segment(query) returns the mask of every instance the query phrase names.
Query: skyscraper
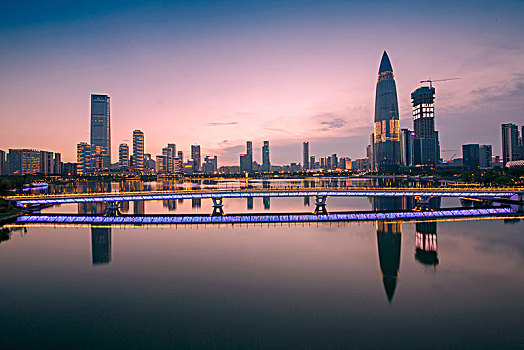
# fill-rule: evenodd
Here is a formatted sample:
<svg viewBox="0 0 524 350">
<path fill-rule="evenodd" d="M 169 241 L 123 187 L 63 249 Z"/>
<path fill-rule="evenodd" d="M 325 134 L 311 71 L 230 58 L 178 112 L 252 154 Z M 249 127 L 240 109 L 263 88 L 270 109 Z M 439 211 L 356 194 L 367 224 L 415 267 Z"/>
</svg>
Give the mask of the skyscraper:
<svg viewBox="0 0 524 350">
<path fill-rule="evenodd" d="M 164 171 L 166 173 L 172 173 L 174 168 L 174 157 L 173 148 L 168 146 L 162 149 L 162 154 L 165 158 Z M 158 165 L 157 163 L 157 167 L 158 169 Z"/>
<path fill-rule="evenodd" d="M 303 142 L 303 170 L 310 170 L 311 168 L 309 162 L 309 142 Z"/>
<path fill-rule="evenodd" d="M 196 144 L 195 144 L 191 146 L 191 156 L 193 160 L 193 171 L 201 171 L 201 156 L 200 145 Z"/>
<path fill-rule="evenodd" d="M 414 133 L 408 129 L 401 129 L 400 145 L 401 147 L 401 165 L 406 166 L 412 166 L 412 159 L 413 143 Z"/>
<path fill-rule="evenodd" d="M 248 154 L 240 154 L 240 164 L 239 169 L 241 173 L 249 173 L 250 171 L 250 158 Z"/>
<path fill-rule="evenodd" d="M 144 164 L 144 133 L 139 130 L 133 130 L 133 159 L 135 171 L 140 174 L 143 174 L 145 169 Z"/>
<path fill-rule="evenodd" d="M 437 134 L 435 130 L 434 113 L 434 100 L 435 88 L 431 87 L 420 87 L 414 91 L 411 95 L 413 110 L 414 136 L 413 145 L 413 151 L 414 165 L 430 166 L 435 167 L 437 163 L 439 151 L 438 150 L 438 141 Z"/>
<path fill-rule="evenodd" d="M 87 142 L 82 142 L 77 145 L 77 175 L 85 175 L 89 173 L 91 169 L 91 147 Z"/>
<path fill-rule="evenodd" d="M 376 168 L 380 171 L 393 171 L 399 168 L 400 162 L 400 142 L 399 115 L 397 98 L 396 85 L 390 60 L 385 50 L 380 63 L 376 89 L 375 112 L 374 135 L 374 155 Z"/>
<path fill-rule="evenodd" d="M 518 156 L 519 134 L 518 125 L 510 123 L 505 123 L 507 124 L 502 124 L 502 145 L 503 165 L 505 166 L 508 161 L 518 160 Z"/>
<path fill-rule="evenodd" d="M 246 144 L 246 156 L 249 158 L 245 161 L 247 161 L 247 170 L 245 171 L 251 172 L 253 169 L 253 156 L 252 141 L 247 141 Z"/>
<path fill-rule="evenodd" d="M 168 171 L 172 173 L 173 172 L 175 172 L 175 158 L 177 157 L 176 146 L 174 143 L 169 143 L 166 147 L 171 149 L 172 158 L 169 167 Z"/>
<path fill-rule="evenodd" d="M 41 172 L 40 167 L 40 151 L 36 150 L 28 149 L 9 149 L 9 152 L 7 156 L 7 166 L 9 175 L 17 175 L 36 174 Z"/>
<path fill-rule="evenodd" d="M 475 169 L 479 168 L 479 144 L 465 144 L 467 145 L 462 145 L 463 159 L 463 167 L 467 169 Z"/>
<path fill-rule="evenodd" d="M 7 173 L 6 159 L 6 155 L 5 151 L 1 150 L 0 151 L 0 176 L 2 175 L 6 175 Z"/>
<path fill-rule="evenodd" d="M 126 170 L 129 166 L 129 148 L 127 144 L 122 142 L 119 146 L 119 166 L 121 170 Z"/>
<path fill-rule="evenodd" d="M 110 119 L 110 97 L 106 95 L 101 95 L 91 94 L 91 146 L 95 149 L 99 146 L 102 159 L 102 164 L 103 168 L 109 169 L 111 164 L 111 142 Z"/>
<path fill-rule="evenodd" d="M 492 145 L 480 145 L 479 148 L 479 164 L 480 168 L 491 168 L 492 166 Z"/>
<path fill-rule="evenodd" d="M 271 171 L 270 157 L 269 148 L 269 141 L 265 141 L 263 142 L 262 153 L 262 170 L 263 172 L 267 172 Z"/>
</svg>

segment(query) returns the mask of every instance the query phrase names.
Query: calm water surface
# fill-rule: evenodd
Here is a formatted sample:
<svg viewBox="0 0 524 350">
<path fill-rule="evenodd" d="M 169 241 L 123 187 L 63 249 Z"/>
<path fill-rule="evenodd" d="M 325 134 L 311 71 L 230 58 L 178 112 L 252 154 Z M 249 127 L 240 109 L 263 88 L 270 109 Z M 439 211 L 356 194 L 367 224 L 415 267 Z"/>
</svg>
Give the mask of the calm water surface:
<svg viewBox="0 0 524 350">
<path fill-rule="evenodd" d="M 400 348 L 491 347 L 522 348 L 524 323 L 524 222 L 512 220 L 471 220 L 467 221 L 302 225 L 127 227 L 25 227 L 10 233 L 10 239 L 0 242 L 0 334 L 4 348 L 82 348 L 113 349 L 136 348 L 148 349 L 171 348 L 337 348 L 360 347 Z M 186 201 L 173 203 L 157 201 L 138 205 L 129 202 L 128 213 L 211 212 L 211 200 L 197 203 Z M 364 210 L 394 207 L 403 204 L 362 199 L 329 198 L 327 208 Z M 250 203 L 245 199 L 225 200 L 225 212 L 263 212 L 268 203 L 260 198 Z M 312 211 L 313 201 L 309 207 L 303 198 L 269 200 L 270 211 Z M 50 207 L 47 212 L 91 212 L 99 209 L 74 206 Z M 455 206 L 461 203 L 443 200 L 438 206 Z"/>
</svg>

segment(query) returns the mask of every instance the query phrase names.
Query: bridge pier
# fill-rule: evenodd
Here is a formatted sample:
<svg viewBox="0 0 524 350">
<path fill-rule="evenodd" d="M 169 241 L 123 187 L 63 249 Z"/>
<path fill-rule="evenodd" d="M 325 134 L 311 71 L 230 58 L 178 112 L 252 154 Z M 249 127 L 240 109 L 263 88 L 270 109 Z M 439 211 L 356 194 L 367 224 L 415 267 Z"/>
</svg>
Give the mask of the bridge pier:
<svg viewBox="0 0 524 350">
<path fill-rule="evenodd" d="M 425 211 L 429 210 L 430 206 L 430 201 L 432 197 L 430 196 L 426 196 L 422 197 L 415 197 L 415 210 L 420 210 L 420 211 L 424 210 Z"/>
<path fill-rule="evenodd" d="M 213 209 L 212 216 L 220 216 L 225 215 L 224 211 L 223 210 L 223 198 L 218 198 L 212 197 L 213 205 Z"/>
<path fill-rule="evenodd" d="M 315 196 L 315 206 L 314 214 L 318 214 L 316 215 L 323 214 L 328 214 L 326 207 L 327 194 L 323 196 Z"/>
<path fill-rule="evenodd" d="M 106 202 L 106 207 L 104 211 L 104 216 L 119 216 L 121 215 L 120 210 L 119 211 L 120 206 L 119 202 L 115 201 L 110 201 Z"/>
</svg>

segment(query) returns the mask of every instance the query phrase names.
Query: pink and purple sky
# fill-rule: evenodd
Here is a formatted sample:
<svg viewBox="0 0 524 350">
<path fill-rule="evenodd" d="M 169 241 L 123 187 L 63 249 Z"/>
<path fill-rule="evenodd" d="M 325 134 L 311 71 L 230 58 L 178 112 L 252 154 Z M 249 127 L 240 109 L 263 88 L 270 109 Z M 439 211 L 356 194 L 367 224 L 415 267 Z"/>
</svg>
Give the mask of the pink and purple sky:
<svg viewBox="0 0 524 350">
<path fill-rule="evenodd" d="M 63 1 L 6 3 L 0 15 L 0 121 L 0 149 L 25 147 L 61 152 L 64 161 L 76 161 L 76 143 L 89 140 L 90 93 L 103 93 L 111 96 L 113 162 L 117 161 L 118 143 L 131 141 L 134 128 L 145 131 L 146 152 L 156 156 L 167 143 L 174 143 L 188 156 L 191 143 L 201 143 L 203 155 L 219 155 L 219 165 L 237 164 L 247 139 L 254 142 L 255 160 L 260 161 L 260 149 L 263 140 L 270 140 L 272 164 L 301 162 L 302 141 L 310 141 L 310 153 L 319 157 L 335 153 L 353 158 L 364 157 L 373 123 L 375 86 L 380 57 L 384 48 L 390 56 L 396 78 L 402 128 L 412 128 L 410 93 L 420 85 L 419 80 L 458 77 L 462 79 L 435 84 L 437 92 L 435 109 L 443 157 L 460 156 L 462 143 L 492 144 L 496 155 L 500 154 L 501 135 L 500 124 L 506 122 L 524 124 L 524 1 L 423 2 L 419 1 L 380 2 L 334 1 L 183 1 L 173 2 L 151 1 L 78 2 Z"/>
</svg>

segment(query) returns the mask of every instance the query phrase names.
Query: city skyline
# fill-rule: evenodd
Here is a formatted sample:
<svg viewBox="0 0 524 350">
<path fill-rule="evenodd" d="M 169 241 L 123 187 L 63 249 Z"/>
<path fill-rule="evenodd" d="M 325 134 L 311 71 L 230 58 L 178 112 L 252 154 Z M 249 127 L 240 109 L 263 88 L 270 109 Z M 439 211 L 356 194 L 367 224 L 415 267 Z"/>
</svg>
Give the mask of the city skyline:
<svg viewBox="0 0 524 350">
<path fill-rule="evenodd" d="M 188 155 L 194 142 L 202 145 L 202 154 L 217 154 L 221 164 L 238 164 L 238 155 L 244 151 L 246 139 L 254 142 L 253 159 L 260 160 L 262 141 L 270 140 L 273 164 L 301 162 L 303 140 L 311 141 L 310 154 L 318 155 L 335 153 L 353 158 L 363 158 L 372 131 L 375 77 L 379 53 L 385 49 L 394 60 L 401 128 L 412 128 L 410 93 L 421 86 L 420 79 L 458 77 L 462 80 L 436 84 L 435 121 L 442 149 L 460 149 L 460 145 L 470 143 L 493 144 L 493 155 L 501 155 L 500 125 L 504 123 L 522 124 L 524 103 L 520 97 L 524 86 L 524 45 L 518 39 L 524 31 L 522 23 L 523 4 L 486 2 L 472 10 L 465 4 L 422 5 L 418 9 L 400 10 L 393 5 L 329 3 L 324 5 L 291 3 L 282 6 L 229 4 L 223 11 L 208 3 L 188 4 L 183 8 L 147 2 L 143 4 L 131 3 L 124 8 L 114 5 L 104 10 L 65 7 L 54 12 L 37 7 L 23 21 L 16 11 L 8 19 L 0 41 L 7 50 L 0 60 L 0 72 L 11 85 L 1 87 L 0 112 L 4 126 L 0 132 L 0 149 L 18 148 L 47 149 L 62 153 L 63 162 L 74 161 L 77 142 L 89 140 L 89 94 L 111 95 L 111 144 L 132 143 L 131 131 L 138 128 L 146 134 L 145 153 L 159 154 L 167 142 L 174 142 Z M 437 16 L 446 12 L 446 18 L 417 20 L 415 15 L 429 10 Z M 142 34 L 135 30 L 123 31 L 141 14 Z M 75 18 L 66 18 L 65 12 L 79 9 Z M 172 36 L 183 24 L 187 27 L 183 35 Z M 118 147 L 112 147 L 113 164 L 118 158 Z M 292 12 L 297 14 L 286 22 L 278 20 Z M 467 19 L 452 10 L 469 10 Z M 373 12 L 377 20 L 369 24 L 365 21 Z M 415 48 L 424 46 L 432 45 L 429 53 Z M 419 27 L 425 33 L 419 37 L 413 29 Z M 100 35 L 103 31 L 111 33 L 109 37 Z M 99 44 L 102 50 L 91 50 Z"/>
</svg>

